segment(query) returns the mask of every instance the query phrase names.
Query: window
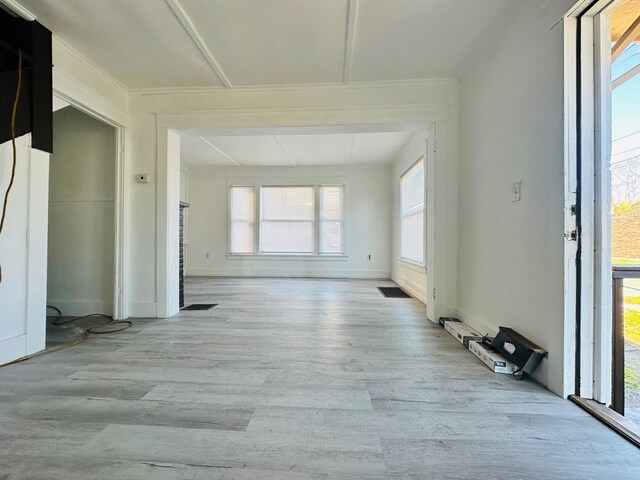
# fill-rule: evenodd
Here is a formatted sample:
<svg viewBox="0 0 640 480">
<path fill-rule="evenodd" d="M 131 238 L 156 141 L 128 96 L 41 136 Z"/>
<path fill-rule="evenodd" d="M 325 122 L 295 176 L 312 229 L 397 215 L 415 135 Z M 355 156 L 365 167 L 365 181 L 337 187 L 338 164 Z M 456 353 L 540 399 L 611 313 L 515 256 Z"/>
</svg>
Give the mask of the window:
<svg viewBox="0 0 640 480">
<path fill-rule="evenodd" d="M 314 253 L 314 187 L 262 187 L 261 192 L 261 213 L 260 252 L 265 253 Z"/>
<path fill-rule="evenodd" d="M 233 186 L 230 190 L 230 253 L 235 254 L 252 254 L 254 250 L 255 198 L 255 190 L 253 186 Z"/>
<path fill-rule="evenodd" d="M 344 186 L 320 186 L 320 219 L 319 252 L 322 254 L 339 254 L 343 253 L 343 240 L 344 210 L 343 206 Z"/>
<path fill-rule="evenodd" d="M 414 165 L 401 176 L 401 215 L 400 242 L 401 248 L 400 255 L 402 259 L 422 265 L 424 264 L 424 216 L 425 202 L 424 159 L 420 158 Z"/>
<path fill-rule="evenodd" d="M 298 186 L 272 185 L 264 186 L 230 186 L 230 228 L 229 253 L 233 255 L 288 254 L 311 255 L 341 255 L 345 254 L 344 241 L 345 222 L 344 207 L 344 185 L 320 185 Z"/>
</svg>

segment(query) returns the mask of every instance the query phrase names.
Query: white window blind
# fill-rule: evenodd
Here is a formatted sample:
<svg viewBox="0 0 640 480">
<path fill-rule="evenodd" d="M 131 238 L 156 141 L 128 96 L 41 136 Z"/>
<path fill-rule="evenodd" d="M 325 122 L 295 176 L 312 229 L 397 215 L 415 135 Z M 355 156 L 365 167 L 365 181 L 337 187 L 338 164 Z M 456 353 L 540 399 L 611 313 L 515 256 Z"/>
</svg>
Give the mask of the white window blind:
<svg viewBox="0 0 640 480">
<path fill-rule="evenodd" d="M 420 159 L 406 172 L 401 177 L 401 229 L 400 234 L 401 254 L 401 258 L 415 263 L 424 264 L 424 212 L 425 208 L 424 171 L 424 160 Z"/>
<path fill-rule="evenodd" d="M 254 249 L 255 202 L 255 190 L 253 186 L 233 186 L 230 190 L 230 253 L 235 254 L 254 254 Z"/>
<path fill-rule="evenodd" d="M 270 186 L 261 188 L 260 249 L 261 253 L 296 253 L 313 254 L 315 249 L 314 234 L 314 186 Z"/>
<path fill-rule="evenodd" d="M 320 186 L 320 216 L 319 239 L 319 254 L 340 254 L 344 253 L 343 243 L 344 227 L 344 186 Z"/>
</svg>

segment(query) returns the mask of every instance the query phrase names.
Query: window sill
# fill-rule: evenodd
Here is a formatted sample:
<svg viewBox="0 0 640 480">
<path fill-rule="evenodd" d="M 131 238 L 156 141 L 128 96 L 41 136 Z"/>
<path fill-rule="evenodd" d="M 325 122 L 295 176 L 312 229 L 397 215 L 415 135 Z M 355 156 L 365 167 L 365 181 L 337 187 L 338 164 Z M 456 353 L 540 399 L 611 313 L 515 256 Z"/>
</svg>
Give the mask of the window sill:
<svg viewBox="0 0 640 480">
<path fill-rule="evenodd" d="M 426 269 L 425 265 L 414 262 L 399 257 L 398 261 L 400 265 L 411 270 L 413 270 L 419 273 L 426 274 Z"/>
<path fill-rule="evenodd" d="M 308 261 L 347 261 L 349 257 L 346 255 L 333 255 L 325 254 L 327 255 L 311 254 L 227 254 L 227 260 L 278 260 L 299 261 L 303 260 Z"/>
</svg>

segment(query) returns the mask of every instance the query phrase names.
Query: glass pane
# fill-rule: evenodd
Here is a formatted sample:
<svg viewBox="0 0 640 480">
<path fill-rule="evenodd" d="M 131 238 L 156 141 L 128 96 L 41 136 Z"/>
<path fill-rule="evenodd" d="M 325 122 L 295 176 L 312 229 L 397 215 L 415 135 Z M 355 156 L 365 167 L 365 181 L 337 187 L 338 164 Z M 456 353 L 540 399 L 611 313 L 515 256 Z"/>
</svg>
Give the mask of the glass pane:
<svg viewBox="0 0 640 480">
<path fill-rule="evenodd" d="M 230 253 L 239 254 L 247 254 L 254 253 L 254 228 L 253 223 L 243 222 L 235 221 L 237 222 L 231 222 L 230 249 Z"/>
<path fill-rule="evenodd" d="M 321 220 L 343 220 L 343 198 L 344 186 L 322 186 L 320 189 L 320 214 Z"/>
<path fill-rule="evenodd" d="M 343 253 L 342 244 L 342 222 L 338 221 L 322 221 L 320 224 L 320 253 L 335 254 Z"/>
<path fill-rule="evenodd" d="M 313 222 L 299 221 L 262 221 L 261 226 L 260 238 L 261 244 L 261 251 L 265 253 L 314 253 L 314 226 Z"/>
<path fill-rule="evenodd" d="M 243 187 L 233 186 L 231 189 L 231 198 L 230 217 L 232 221 L 237 220 L 242 220 L 250 222 L 254 222 L 255 210 L 255 196 L 254 187 L 241 186 Z"/>
<path fill-rule="evenodd" d="M 401 177 L 401 213 L 404 215 L 415 209 L 420 210 L 424 210 L 424 161 L 420 160 L 408 171 Z"/>
<path fill-rule="evenodd" d="M 413 215 L 405 217 L 401 219 L 401 258 L 424 264 L 424 217 L 423 213 L 418 213 Z"/>
<path fill-rule="evenodd" d="M 314 187 L 264 187 L 261 189 L 262 195 L 261 199 L 262 217 L 262 221 L 271 220 L 307 220 L 312 221 L 314 217 Z"/>
</svg>

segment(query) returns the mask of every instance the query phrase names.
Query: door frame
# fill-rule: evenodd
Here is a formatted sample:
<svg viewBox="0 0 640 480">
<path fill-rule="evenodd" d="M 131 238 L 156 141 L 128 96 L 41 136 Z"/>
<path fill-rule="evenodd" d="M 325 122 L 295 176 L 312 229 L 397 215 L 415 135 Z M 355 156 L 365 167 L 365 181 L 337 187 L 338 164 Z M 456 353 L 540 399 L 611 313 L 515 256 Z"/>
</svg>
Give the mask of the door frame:
<svg viewBox="0 0 640 480">
<path fill-rule="evenodd" d="M 455 204 L 449 197 L 457 192 L 455 171 L 457 164 L 456 152 L 451 143 L 457 140 L 457 116 L 447 105 L 402 105 L 393 107 L 333 108 L 329 110 L 315 110 L 293 111 L 274 109 L 211 112 L 187 114 L 158 114 L 156 118 L 158 187 L 157 194 L 157 223 L 156 292 L 158 317 L 168 317 L 178 313 L 177 289 L 173 288 L 173 278 L 177 279 L 177 253 L 178 231 L 171 226 L 177 224 L 178 209 L 172 207 L 179 194 L 179 158 L 169 153 L 179 141 L 175 134 L 182 129 L 205 129 L 215 135 L 232 135 L 306 133 L 337 133 L 407 131 L 427 131 L 432 127 L 434 136 L 433 143 L 435 151 L 431 160 L 433 174 L 429 176 L 428 190 L 433 198 L 433 214 L 429 217 L 433 219 L 432 233 L 427 236 L 427 275 L 432 276 L 436 295 L 428 292 L 433 308 L 428 318 L 435 323 L 439 317 L 452 315 L 457 304 L 455 290 L 457 231 L 455 227 Z M 371 123 L 363 123 L 362 118 L 371 118 Z M 283 123 L 283 116 L 288 116 L 288 121 Z M 432 244 L 433 252 L 428 251 Z"/>
<path fill-rule="evenodd" d="M 114 274 L 113 297 L 113 319 L 124 319 L 128 317 L 128 285 L 126 273 L 126 250 L 125 237 L 126 229 L 125 160 L 125 126 L 118 122 L 94 110 L 67 94 L 54 87 L 53 92 L 54 97 L 67 103 L 78 110 L 115 129 L 116 151 L 116 156 L 114 164 L 115 170 L 114 215 L 114 261 L 113 268 Z"/>
<path fill-rule="evenodd" d="M 565 331 L 567 344 L 575 347 L 573 370 L 575 377 L 575 394 L 608 405 L 612 400 L 613 337 L 610 205 L 611 191 L 609 167 L 611 143 L 611 119 L 610 28 L 610 11 L 623 0 L 580 0 L 565 18 L 566 45 L 565 56 L 566 126 L 565 197 L 570 200 L 565 206 L 565 224 L 568 233 L 574 229 L 577 233 L 576 241 L 568 240 L 565 256 L 569 289 L 565 311 L 567 327 Z M 571 366 L 566 364 L 566 370 L 571 370 Z"/>
</svg>

